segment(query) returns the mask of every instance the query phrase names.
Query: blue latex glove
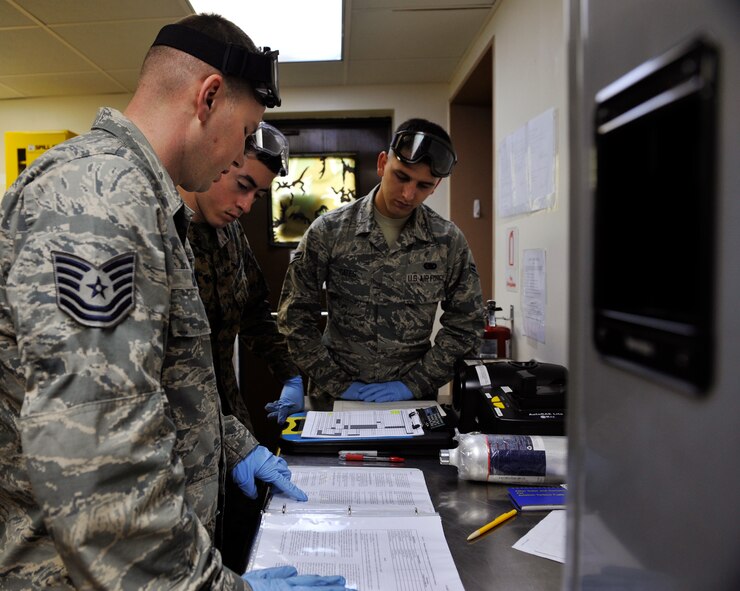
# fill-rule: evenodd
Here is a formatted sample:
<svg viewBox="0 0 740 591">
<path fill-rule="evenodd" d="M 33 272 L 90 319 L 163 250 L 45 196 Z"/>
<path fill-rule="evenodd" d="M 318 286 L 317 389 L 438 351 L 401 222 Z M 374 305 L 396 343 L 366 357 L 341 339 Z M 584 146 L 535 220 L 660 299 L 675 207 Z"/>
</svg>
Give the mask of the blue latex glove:
<svg viewBox="0 0 740 591">
<path fill-rule="evenodd" d="M 234 467 L 231 473 L 234 481 L 247 496 L 253 499 L 257 497 L 255 478 L 271 484 L 285 494 L 298 501 L 306 501 L 308 498 L 306 494 L 290 481 L 291 473 L 285 460 L 277 457 L 262 445 L 255 447 L 249 454 Z"/>
<path fill-rule="evenodd" d="M 323 591 L 347 591 L 345 577 L 339 576 L 297 575 L 297 569 L 291 565 L 250 571 L 243 574 L 242 578 L 247 581 L 254 591 L 308 591 L 316 589 Z"/>
<path fill-rule="evenodd" d="M 359 393 L 360 399 L 366 402 L 386 402 L 407 400 L 411 400 L 414 398 L 413 394 L 407 386 L 401 381 L 392 381 L 388 382 L 368 384 L 359 389 Z"/>
<path fill-rule="evenodd" d="M 360 395 L 360 390 L 369 384 L 361 382 L 353 382 L 342 394 L 339 398 L 346 400 L 364 400 Z"/>
<path fill-rule="evenodd" d="M 279 400 L 268 403 L 264 407 L 268 412 L 268 418 L 275 419 L 280 423 L 284 423 L 289 415 L 303 410 L 304 406 L 304 391 L 303 382 L 301 376 L 296 376 L 286 381 L 280 395 Z"/>
</svg>

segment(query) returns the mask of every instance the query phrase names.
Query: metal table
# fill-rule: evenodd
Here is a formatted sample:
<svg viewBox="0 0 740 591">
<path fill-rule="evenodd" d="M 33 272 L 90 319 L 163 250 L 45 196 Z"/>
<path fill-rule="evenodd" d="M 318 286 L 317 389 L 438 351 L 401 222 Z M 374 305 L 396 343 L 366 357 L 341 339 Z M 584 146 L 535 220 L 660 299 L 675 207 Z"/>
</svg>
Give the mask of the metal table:
<svg viewBox="0 0 740 591">
<path fill-rule="evenodd" d="M 433 504 L 440 515 L 446 539 L 464 587 L 468 591 L 514 590 L 519 591 L 556 591 L 561 588 L 562 564 L 515 550 L 511 546 L 523 536 L 545 516 L 545 512 L 521 513 L 471 542 L 466 541 L 467 536 L 502 513 L 509 511 L 512 507 L 506 493 L 507 485 L 458 480 L 456 467 L 440 465 L 437 457 L 421 456 L 407 456 L 403 467 L 418 468 L 423 471 Z M 282 454 L 289 465 L 337 465 L 339 461 L 337 455 Z M 384 468 L 390 464 L 381 464 Z"/>
</svg>

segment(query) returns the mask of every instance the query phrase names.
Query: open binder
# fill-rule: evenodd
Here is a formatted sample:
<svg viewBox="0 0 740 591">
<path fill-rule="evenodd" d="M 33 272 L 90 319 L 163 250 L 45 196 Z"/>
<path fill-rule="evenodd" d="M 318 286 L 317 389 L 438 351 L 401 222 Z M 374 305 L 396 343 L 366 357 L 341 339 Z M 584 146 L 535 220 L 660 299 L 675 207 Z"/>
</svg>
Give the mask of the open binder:
<svg viewBox="0 0 740 591">
<path fill-rule="evenodd" d="M 341 575 L 347 579 L 347 586 L 365 591 L 424 590 L 464 591 L 445 539 L 439 515 L 435 511 L 422 473 L 419 469 L 391 467 L 297 466 L 291 464 L 292 481 L 308 494 L 309 500 L 304 503 L 295 501 L 282 494 L 275 494 L 268 501 L 250 557 L 248 570 L 284 565 L 294 565 L 300 574 Z"/>
</svg>

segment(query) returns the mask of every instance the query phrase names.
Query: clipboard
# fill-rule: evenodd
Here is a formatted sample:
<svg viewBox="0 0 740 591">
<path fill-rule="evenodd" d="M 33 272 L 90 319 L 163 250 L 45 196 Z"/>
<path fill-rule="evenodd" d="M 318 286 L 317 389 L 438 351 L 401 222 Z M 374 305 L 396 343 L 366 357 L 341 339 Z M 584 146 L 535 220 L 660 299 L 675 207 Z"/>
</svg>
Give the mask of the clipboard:
<svg viewBox="0 0 740 591">
<path fill-rule="evenodd" d="M 335 454 L 340 450 L 357 450 L 368 449 L 369 444 L 374 449 L 409 456 L 433 456 L 438 454 L 439 450 L 454 447 L 453 440 L 456 415 L 446 410 L 446 414 L 443 418 L 444 425 L 440 425 L 433 429 L 425 428 L 423 435 L 376 438 L 366 437 L 331 439 L 302 437 L 302 431 L 307 413 L 303 412 L 293 414 L 288 417 L 280 436 L 280 447 L 285 453 L 294 454 Z"/>
</svg>

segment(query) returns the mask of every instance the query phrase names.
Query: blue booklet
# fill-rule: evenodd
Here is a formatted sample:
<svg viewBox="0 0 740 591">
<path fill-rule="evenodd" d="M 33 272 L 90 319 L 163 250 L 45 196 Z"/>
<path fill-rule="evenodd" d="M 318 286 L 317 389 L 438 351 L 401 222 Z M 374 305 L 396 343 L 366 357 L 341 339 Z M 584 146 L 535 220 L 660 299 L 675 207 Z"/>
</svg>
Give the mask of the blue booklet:
<svg viewBox="0 0 740 591">
<path fill-rule="evenodd" d="M 514 487 L 508 488 L 508 494 L 511 501 L 517 510 L 522 511 L 532 511 L 537 510 L 544 511 L 558 509 L 565 509 L 566 501 L 566 495 L 567 489 L 563 486 L 529 486 L 525 487 Z"/>
</svg>

